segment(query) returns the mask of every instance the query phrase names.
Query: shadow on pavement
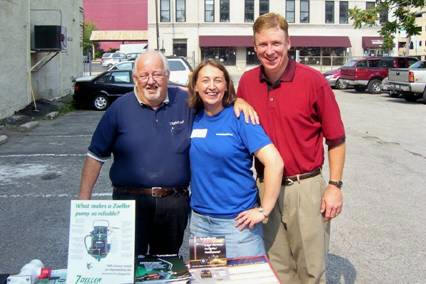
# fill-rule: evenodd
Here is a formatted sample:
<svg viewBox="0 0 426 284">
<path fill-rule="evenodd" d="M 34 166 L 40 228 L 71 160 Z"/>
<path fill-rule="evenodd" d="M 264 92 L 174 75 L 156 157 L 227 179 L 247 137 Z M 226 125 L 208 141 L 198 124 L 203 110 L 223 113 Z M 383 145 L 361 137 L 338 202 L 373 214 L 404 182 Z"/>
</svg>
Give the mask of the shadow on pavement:
<svg viewBox="0 0 426 284">
<path fill-rule="evenodd" d="M 336 255 L 332 254 L 328 254 L 327 270 L 326 275 L 327 283 L 331 284 L 338 283 L 352 284 L 355 283 L 357 273 L 353 265 L 346 259 Z"/>
</svg>

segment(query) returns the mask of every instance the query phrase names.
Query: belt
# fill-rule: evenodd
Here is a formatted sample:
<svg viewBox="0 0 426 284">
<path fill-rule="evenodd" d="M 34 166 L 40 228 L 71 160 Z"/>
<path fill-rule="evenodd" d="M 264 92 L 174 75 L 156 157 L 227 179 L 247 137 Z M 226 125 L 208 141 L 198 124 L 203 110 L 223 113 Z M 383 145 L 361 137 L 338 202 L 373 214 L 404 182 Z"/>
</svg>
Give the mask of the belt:
<svg viewBox="0 0 426 284">
<path fill-rule="evenodd" d="M 114 191 L 118 193 L 130 194 L 137 195 L 145 195 L 150 196 L 156 198 L 162 198 L 168 196 L 172 194 L 182 194 L 187 195 L 188 191 L 187 187 L 152 187 L 148 188 L 130 187 L 114 187 Z"/>
<path fill-rule="evenodd" d="M 284 176 L 282 180 L 282 185 L 292 185 L 294 182 L 309 178 L 314 177 L 320 174 L 321 172 L 321 168 L 318 168 L 314 170 L 306 173 L 290 176 Z"/>
</svg>

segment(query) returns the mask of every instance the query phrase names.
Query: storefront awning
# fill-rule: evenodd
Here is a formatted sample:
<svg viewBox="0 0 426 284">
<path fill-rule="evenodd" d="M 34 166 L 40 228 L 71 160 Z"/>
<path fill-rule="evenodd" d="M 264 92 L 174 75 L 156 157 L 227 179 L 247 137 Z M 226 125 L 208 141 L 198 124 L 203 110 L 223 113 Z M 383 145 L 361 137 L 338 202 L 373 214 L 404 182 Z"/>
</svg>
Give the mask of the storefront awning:
<svg viewBox="0 0 426 284">
<path fill-rule="evenodd" d="M 199 36 L 199 46 L 202 47 L 252 47 L 253 45 L 253 36 Z"/>
<path fill-rule="evenodd" d="M 366 49 L 373 48 L 371 49 L 380 48 L 383 46 L 383 38 L 381 37 L 362 37 L 362 45 L 363 49 Z"/>
<path fill-rule="evenodd" d="M 291 44 L 292 47 L 341 47 L 346 48 L 351 47 L 349 37 L 343 36 L 290 36 Z M 253 36 L 199 36 L 199 43 L 200 47 L 253 47 Z"/>
<path fill-rule="evenodd" d="M 92 31 L 90 38 L 91 41 L 147 41 L 148 39 L 148 32 L 145 30 L 110 30 L 106 31 L 96 30 L 97 31 Z"/>
<path fill-rule="evenodd" d="M 290 36 L 291 46 L 294 47 L 337 47 L 348 48 L 352 46 L 350 42 L 349 37 L 345 36 Z"/>
</svg>

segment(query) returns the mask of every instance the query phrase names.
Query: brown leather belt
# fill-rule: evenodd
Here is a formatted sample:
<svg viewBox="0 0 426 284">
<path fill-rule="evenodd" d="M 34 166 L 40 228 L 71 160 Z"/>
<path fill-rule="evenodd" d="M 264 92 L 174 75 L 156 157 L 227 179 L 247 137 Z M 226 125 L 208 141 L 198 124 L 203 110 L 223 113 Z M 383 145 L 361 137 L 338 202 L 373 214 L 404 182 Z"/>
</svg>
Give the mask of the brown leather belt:
<svg viewBox="0 0 426 284">
<path fill-rule="evenodd" d="M 290 185 L 297 181 L 298 181 L 309 178 L 314 177 L 320 174 L 321 172 L 321 168 L 318 168 L 314 170 L 313 171 L 297 175 L 289 176 L 284 176 L 282 180 L 282 185 Z"/>
<path fill-rule="evenodd" d="M 188 191 L 187 187 L 152 187 L 148 188 L 130 187 L 114 187 L 114 191 L 118 193 L 127 194 L 142 195 L 146 195 L 157 198 L 162 198 L 168 196 L 172 194 L 180 194 L 187 195 Z"/>
</svg>

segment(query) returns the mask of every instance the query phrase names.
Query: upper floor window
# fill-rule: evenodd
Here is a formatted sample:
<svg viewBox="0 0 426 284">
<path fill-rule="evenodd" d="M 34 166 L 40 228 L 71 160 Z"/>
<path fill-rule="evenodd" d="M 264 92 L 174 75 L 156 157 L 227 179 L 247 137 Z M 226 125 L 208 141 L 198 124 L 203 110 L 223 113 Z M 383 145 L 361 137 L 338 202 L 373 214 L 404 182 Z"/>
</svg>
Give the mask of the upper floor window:
<svg viewBox="0 0 426 284">
<path fill-rule="evenodd" d="M 381 24 L 384 23 L 388 22 L 388 11 L 386 8 L 384 11 L 383 9 L 380 13 L 379 17 L 379 21 Z"/>
<path fill-rule="evenodd" d="M 286 10 L 285 17 L 288 23 L 294 23 L 295 21 L 295 0 L 286 0 Z"/>
<path fill-rule="evenodd" d="M 309 23 L 309 11 L 310 5 L 309 0 L 300 0 L 300 23 Z"/>
<path fill-rule="evenodd" d="M 347 24 L 348 22 L 348 1 L 340 1 L 339 4 L 339 23 L 342 24 Z"/>
<path fill-rule="evenodd" d="M 176 22 L 185 22 L 186 20 L 186 0 L 176 0 Z"/>
<path fill-rule="evenodd" d="M 245 0 L 245 18 L 244 16 L 245 22 L 253 22 L 254 20 L 254 0 Z"/>
<path fill-rule="evenodd" d="M 163 22 L 170 22 L 170 0 L 161 0 L 160 3 L 160 21 Z"/>
<path fill-rule="evenodd" d="M 326 1 L 325 4 L 325 23 L 334 23 L 334 1 Z"/>
<path fill-rule="evenodd" d="M 366 9 L 374 8 L 375 6 L 375 2 L 368 1 L 367 3 L 366 1 Z"/>
<path fill-rule="evenodd" d="M 220 0 L 220 22 L 229 22 L 230 18 L 230 5 L 229 0 Z"/>
<path fill-rule="evenodd" d="M 206 0 L 204 1 L 205 5 L 205 22 L 214 22 L 214 0 Z"/>
<path fill-rule="evenodd" d="M 259 15 L 261 15 L 265 14 L 269 12 L 269 0 L 259 0 Z"/>
</svg>

